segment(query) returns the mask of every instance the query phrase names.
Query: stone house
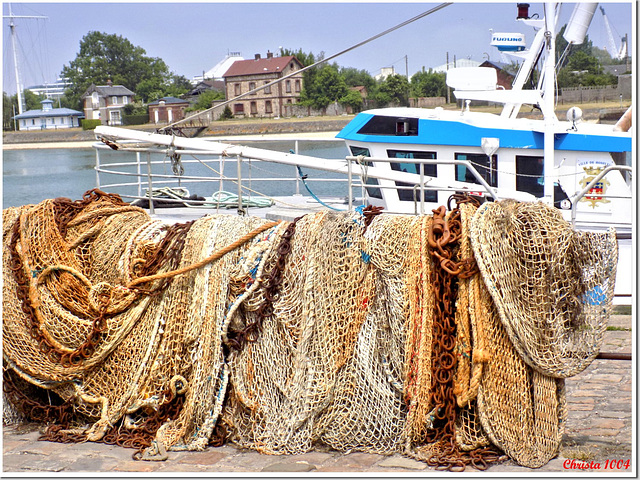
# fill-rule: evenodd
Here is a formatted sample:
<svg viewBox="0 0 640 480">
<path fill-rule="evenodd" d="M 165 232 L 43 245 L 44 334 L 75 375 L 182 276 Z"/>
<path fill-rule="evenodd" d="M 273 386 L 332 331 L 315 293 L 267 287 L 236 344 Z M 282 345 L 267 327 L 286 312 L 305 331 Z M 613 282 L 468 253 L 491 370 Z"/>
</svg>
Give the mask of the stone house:
<svg viewBox="0 0 640 480">
<path fill-rule="evenodd" d="M 66 108 L 53 108 L 53 101 L 50 99 L 41 100 L 42 109 L 38 110 L 29 110 L 13 117 L 21 131 L 71 128 L 80 126 L 79 121 L 83 114 L 79 111 Z"/>
<path fill-rule="evenodd" d="M 123 111 L 125 105 L 132 103 L 135 95 L 132 91 L 121 85 L 113 85 L 109 79 L 107 85 L 99 86 L 92 84 L 82 96 L 84 107 L 85 118 L 91 120 L 100 119 L 102 124 L 114 126 L 122 125 Z"/>
<path fill-rule="evenodd" d="M 185 109 L 189 107 L 190 104 L 188 100 L 184 100 L 173 97 L 164 97 L 148 104 L 149 116 L 149 122 L 154 124 L 163 123 L 171 123 L 183 119 L 185 116 Z"/>
<path fill-rule="evenodd" d="M 228 101 L 259 87 L 263 86 L 302 69 L 302 65 L 294 56 L 274 57 L 272 53 L 268 52 L 266 58 L 261 58 L 261 54 L 256 54 L 254 59 L 234 62 L 224 75 L 226 97 Z M 290 116 L 291 107 L 297 103 L 303 88 L 303 75 L 299 73 L 277 84 L 264 88 L 230 103 L 230 107 L 234 116 L 239 117 L 277 117 Z"/>
</svg>

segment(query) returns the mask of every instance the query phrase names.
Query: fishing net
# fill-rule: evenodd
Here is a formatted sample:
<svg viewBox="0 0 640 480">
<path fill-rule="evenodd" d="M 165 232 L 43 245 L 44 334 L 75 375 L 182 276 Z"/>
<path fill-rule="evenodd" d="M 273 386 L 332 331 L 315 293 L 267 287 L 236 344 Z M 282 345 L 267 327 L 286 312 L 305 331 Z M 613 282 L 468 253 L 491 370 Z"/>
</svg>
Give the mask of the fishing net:
<svg viewBox="0 0 640 480">
<path fill-rule="evenodd" d="M 594 359 L 609 311 L 616 252 L 611 235 L 577 235 L 549 209 L 505 202 L 479 207 L 459 197 L 455 208 L 420 216 L 384 215 L 372 208 L 352 213 L 317 212 L 286 223 L 226 215 L 206 216 L 186 224 L 165 225 L 113 195 L 91 190 L 82 200 L 57 199 L 3 211 L 3 357 L 5 422 L 25 417 L 50 424 L 43 438 L 56 441 L 101 441 L 136 448 L 135 459 L 166 460 L 168 450 L 199 450 L 228 441 L 269 454 L 299 454 L 322 444 L 341 451 L 361 451 L 385 454 L 400 452 L 442 469 L 460 470 L 469 464 L 481 469 L 501 458 L 500 450 L 524 466 L 541 466 L 557 453 L 566 409 L 562 377 Z M 546 260 L 546 286 L 535 291 L 555 295 L 551 290 L 562 287 L 573 293 L 572 302 L 537 295 L 536 309 L 520 310 L 533 289 L 505 277 L 527 278 L 528 259 L 537 268 Z M 585 242 L 615 253 L 579 253 Z M 514 208 L 524 228 L 517 229 L 505 220 Z M 500 255 L 491 256 L 483 242 L 488 241 Z M 596 303 L 596 291 L 610 296 Z M 551 344 L 544 356 L 540 339 Z M 500 239 L 499 228 L 513 243 Z M 531 321 L 518 326 L 525 314 Z"/>
<path fill-rule="evenodd" d="M 479 209 L 471 229 L 472 244 L 487 287 L 492 296 L 511 341 L 522 358 L 532 367 L 543 374 L 563 378 L 579 373 L 587 367 L 598 353 L 611 309 L 617 263 L 617 244 L 614 228 L 603 234 L 574 231 L 557 210 L 541 203 L 519 203 L 512 200 L 498 203 L 487 203 Z"/>
</svg>

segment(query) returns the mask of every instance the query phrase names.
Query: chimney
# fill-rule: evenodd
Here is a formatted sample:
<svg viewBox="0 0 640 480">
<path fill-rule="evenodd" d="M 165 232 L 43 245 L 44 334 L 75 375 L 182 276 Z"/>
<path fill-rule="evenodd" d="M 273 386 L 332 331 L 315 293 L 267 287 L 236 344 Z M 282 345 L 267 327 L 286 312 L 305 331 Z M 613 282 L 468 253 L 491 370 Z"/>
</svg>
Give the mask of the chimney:
<svg viewBox="0 0 640 480">
<path fill-rule="evenodd" d="M 269 51 L 267 53 L 267 57 L 268 59 L 273 58 L 273 53 Z"/>
<path fill-rule="evenodd" d="M 107 86 L 110 86 L 108 87 L 112 86 L 112 80 L 109 78 L 107 81 Z"/>
<path fill-rule="evenodd" d="M 261 55 L 258 53 L 256 54 L 255 55 L 255 60 L 259 60 L 261 59 Z"/>
</svg>

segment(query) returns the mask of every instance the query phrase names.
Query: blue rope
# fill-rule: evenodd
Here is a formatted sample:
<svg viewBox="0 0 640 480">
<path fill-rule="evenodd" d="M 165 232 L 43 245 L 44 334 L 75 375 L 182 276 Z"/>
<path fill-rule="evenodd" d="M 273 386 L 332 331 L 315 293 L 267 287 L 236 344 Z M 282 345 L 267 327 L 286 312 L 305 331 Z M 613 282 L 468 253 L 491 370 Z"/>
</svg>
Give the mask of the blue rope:
<svg viewBox="0 0 640 480">
<path fill-rule="evenodd" d="M 306 189 L 311 196 L 319 203 L 327 208 L 337 211 L 346 211 L 346 210 L 333 207 L 325 203 L 312 192 L 306 182 L 306 180 L 307 176 L 302 173 L 300 166 L 296 166 L 299 174 Z"/>
</svg>

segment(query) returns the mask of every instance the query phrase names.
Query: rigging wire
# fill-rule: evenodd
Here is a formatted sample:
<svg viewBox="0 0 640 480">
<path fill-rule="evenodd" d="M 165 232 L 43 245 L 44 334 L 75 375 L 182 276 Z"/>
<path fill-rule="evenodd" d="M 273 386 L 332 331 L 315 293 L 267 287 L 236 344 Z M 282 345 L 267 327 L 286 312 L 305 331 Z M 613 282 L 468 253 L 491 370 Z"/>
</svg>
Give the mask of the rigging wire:
<svg viewBox="0 0 640 480">
<path fill-rule="evenodd" d="M 326 63 L 338 57 L 362 46 L 390 33 L 438 11 L 447 6 L 451 5 L 454 2 L 447 2 L 439 5 L 413 17 L 367 39 L 343 50 L 330 56 L 320 60 L 311 65 L 305 67 L 273 81 L 267 84 L 255 88 L 235 97 L 203 111 L 170 124 L 159 131 L 166 131 L 177 125 L 182 124 L 209 113 L 215 108 L 219 108 L 239 99 L 252 94 L 281 82 L 293 76 L 324 63 Z"/>
</svg>

